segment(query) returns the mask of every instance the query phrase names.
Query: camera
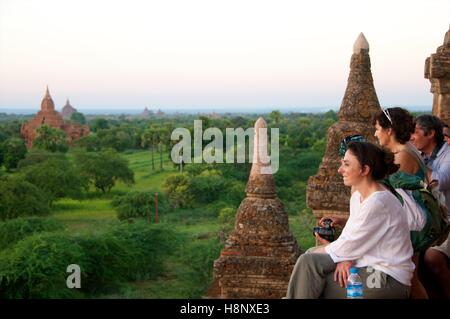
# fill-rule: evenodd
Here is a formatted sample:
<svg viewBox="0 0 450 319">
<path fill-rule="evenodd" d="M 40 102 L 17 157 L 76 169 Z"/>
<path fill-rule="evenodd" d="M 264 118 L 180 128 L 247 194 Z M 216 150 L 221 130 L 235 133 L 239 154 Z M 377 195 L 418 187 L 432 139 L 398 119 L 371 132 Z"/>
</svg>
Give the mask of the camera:
<svg viewBox="0 0 450 319">
<path fill-rule="evenodd" d="M 335 231 L 334 227 L 331 226 L 332 222 L 332 220 L 327 218 L 323 220 L 324 227 L 314 227 L 313 230 L 313 236 L 316 233 L 326 240 L 331 242 L 334 241 L 335 237 Z"/>
</svg>

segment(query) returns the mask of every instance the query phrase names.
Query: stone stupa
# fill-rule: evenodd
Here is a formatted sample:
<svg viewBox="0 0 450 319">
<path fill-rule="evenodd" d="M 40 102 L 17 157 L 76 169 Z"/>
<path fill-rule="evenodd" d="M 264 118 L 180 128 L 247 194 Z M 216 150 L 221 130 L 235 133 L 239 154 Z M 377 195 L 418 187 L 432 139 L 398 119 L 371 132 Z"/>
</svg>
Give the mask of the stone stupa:
<svg viewBox="0 0 450 319">
<path fill-rule="evenodd" d="M 437 48 L 436 52 L 426 59 L 425 64 L 425 78 L 429 79 L 431 83 L 431 88 L 430 90 L 433 94 L 432 113 L 448 125 L 450 125 L 450 29 L 446 32 L 443 45 Z"/>
<path fill-rule="evenodd" d="M 275 188 L 274 178 L 271 172 L 270 163 L 264 164 L 258 154 L 267 154 L 267 134 L 260 133 L 259 129 L 267 127 L 265 120 L 260 118 L 255 122 L 254 149 L 253 163 L 246 189 L 246 197 L 241 203 L 237 211 L 234 230 L 227 239 L 219 258 L 214 263 L 214 289 L 210 288 L 209 297 L 216 298 L 280 298 L 285 296 L 292 269 L 300 253 L 297 241 L 289 229 L 287 214 L 282 203 L 277 196 Z"/>
<path fill-rule="evenodd" d="M 354 43 L 347 86 L 338 115 L 338 122 L 334 124 L 328 129 L 326 150 L 317 175 L 309 177 L 307 189 L 307 204 L 313 211 L 314 216 L 318 220 L 324 216 L 330 216 L 347 217 L 349 210 L 350 189 L 343 184 L 342 178 L 337 172 L 340 165 L 339 146 L 343 138 L 350 135 L 360 134 L 370 141 L 375 143 L 374 130 L 372 123 L 372 117 L 380 108 L 379 103 L 373 83 L 369 53 L 369 45 L 362 32 Z"/>
</svg>

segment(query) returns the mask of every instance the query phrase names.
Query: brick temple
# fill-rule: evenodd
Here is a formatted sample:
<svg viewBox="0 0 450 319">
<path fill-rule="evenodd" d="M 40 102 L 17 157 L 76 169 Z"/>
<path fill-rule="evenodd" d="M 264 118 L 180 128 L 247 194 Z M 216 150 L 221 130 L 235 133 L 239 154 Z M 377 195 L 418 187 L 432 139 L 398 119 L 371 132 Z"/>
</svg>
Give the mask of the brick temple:
<svg viewBox="0 0 450 319">
<path fill-rule="evenodd" d="M 34 140 L 37 134 L 36 131 L 41 125 L 46 125 L 55 128 L 60 129 L 66 133 L 67 141 L 70 145 L 76 140 L 84 136 L 88 135 L 90 131 L 88 126 L 75 123 L 69 123 L 65 122 L 61 114 L 57 111 L 56 112 L 54 104 L 47 87 L 45 95 L 41 103 L 41 108 L 34 118 L 22 125 L 21 130 L 21 135 L 25 140 L 27 148 L 31 148 Z"/>
</svg>

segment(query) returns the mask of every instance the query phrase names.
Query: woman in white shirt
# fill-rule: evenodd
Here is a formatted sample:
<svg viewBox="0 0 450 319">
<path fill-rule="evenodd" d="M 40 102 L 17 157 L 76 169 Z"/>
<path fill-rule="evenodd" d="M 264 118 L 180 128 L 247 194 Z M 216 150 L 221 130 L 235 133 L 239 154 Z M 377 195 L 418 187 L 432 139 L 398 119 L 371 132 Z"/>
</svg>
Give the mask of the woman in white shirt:
<svg viewBox="0 0 450 319">
<path fill-rule="evenodd" d="M 363 280 L 364 290 L 364 298 L 408 298 L 414 266 L 411 260 L 413 253 L 408 225 L 404 211 L 398 199 L 378 181 L 398 170 L 398 165 L 394 164 L 394 155 L 372 144 L 364 142 L 350 142 L 338 172 L 343 176 L 344 185 L 352 187 L 353 193 L 350 200 L 350 216 L 340 236 L 336 241 L 329 243 L 320 237 L 321 241 L 326 244 L 315 249 L 310 253 L 305 253 L 298 259 L 291 276 L 286 298 L 346 298 L 346 286 L 350 266 L 359 268 L 359 274 Z M 344 222 L 340 219 L 332 218 L 334 225 Z"/>
</svg>

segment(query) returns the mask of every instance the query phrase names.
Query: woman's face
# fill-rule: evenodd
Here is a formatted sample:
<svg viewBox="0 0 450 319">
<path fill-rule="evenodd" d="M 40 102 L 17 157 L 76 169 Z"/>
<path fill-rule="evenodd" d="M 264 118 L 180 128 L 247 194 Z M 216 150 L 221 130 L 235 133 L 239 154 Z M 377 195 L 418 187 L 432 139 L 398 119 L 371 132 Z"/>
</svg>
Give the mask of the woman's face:
<svg viewBox="0 0 450 319">
<path fill-rule="evenodd" d="M 374 136 L 378 139 L 379 143 L 382 146 L 387 146 L 390 140 L 389 129 L 381 127 L 378 121 L 376 121 L 375 128 L 375 132 Z"/>
<path fill-rule="evenodd" d="M 341 165 L 337 172 L 343 176 L 343 181 L 346 186 L 355 186 L 361 181 L 362 177 L 362 168 L 356 156 L 353 155 L 349 149 L 345 154 L 344 158 L 341 161 Z"/>
</svg>

